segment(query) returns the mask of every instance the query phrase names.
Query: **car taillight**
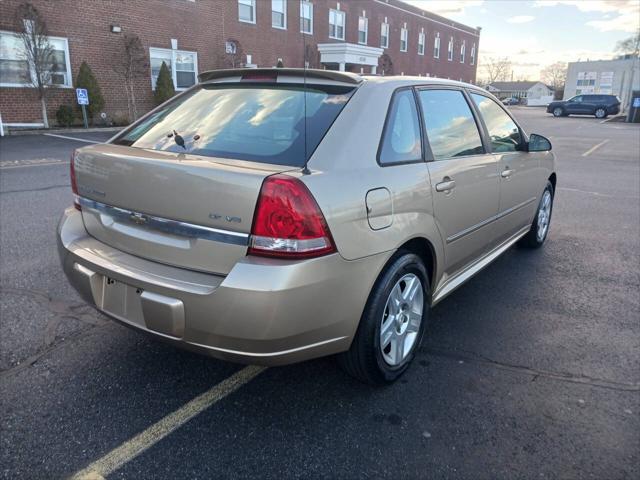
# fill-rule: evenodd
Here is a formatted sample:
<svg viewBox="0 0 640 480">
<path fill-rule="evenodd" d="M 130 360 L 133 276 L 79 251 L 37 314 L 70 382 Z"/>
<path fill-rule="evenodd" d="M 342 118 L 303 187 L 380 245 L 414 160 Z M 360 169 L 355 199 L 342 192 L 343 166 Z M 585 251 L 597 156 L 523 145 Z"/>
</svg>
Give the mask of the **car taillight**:
<svg viewBox="0 0 640 480">
<path fill-rule="evenodd" d="M 298 179 L 284 175 L 275 175 L 266 178 L 263 183 L 258 200 L 254 217 L 248 254 L 284 258 L 308 258 L 321 256 L 337 251 L 324 217 L 317 203 L 305 185 Z"/>
<path fill-rule="evenodd" d="M 75 170 L 75 155 L 76 157 L 75 151 L 71 154 L 70 163 L 70 180 L 73 197 L 74 207 L 78 210 L 82 210 L 79 202 L 79 196 L 76 177 Z"/>
</svg>

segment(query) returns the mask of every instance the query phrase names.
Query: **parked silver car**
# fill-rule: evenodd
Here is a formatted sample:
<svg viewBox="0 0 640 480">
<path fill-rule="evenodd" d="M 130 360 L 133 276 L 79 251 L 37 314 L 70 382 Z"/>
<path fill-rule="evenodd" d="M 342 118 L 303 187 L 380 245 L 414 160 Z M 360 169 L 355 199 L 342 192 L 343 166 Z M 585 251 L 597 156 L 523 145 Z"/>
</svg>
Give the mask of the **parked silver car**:
<svg viewBox="0 0 640 480">
<path fill-rule="evenodd" d="M 393 382 L 407 369 L 424 335 L 429 309 L 518 241 L 533 248 L 543 245 L 549 230 L 556 179 L 550 142 L 541 136 L 527 135 L 493 96 L 473 85 L 424 77 L 366 77 L 325 70 L 261 69 L 204 72 L 199 84 L 149 113 L 110 141 L 76 150 L 70 163 L 75 205 L 66 210 L 58 227 L 60 257 L 68 279 L 86 300 L 113 319 L 177 345 L 236 362 L 279 365 L 336 353 L 348 372 L 367 383 Z"/>
</svg>

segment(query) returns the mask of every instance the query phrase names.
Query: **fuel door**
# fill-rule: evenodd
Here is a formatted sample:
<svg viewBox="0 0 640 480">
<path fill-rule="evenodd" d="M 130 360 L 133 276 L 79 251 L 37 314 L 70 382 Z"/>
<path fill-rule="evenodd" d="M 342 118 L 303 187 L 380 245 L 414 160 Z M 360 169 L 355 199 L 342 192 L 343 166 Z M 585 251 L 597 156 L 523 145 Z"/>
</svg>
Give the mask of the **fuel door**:
<svg viewBox="0 0 640 480">
<path fill-rule="evenodd" d="M 387 188 L 382 187 L 374 189 L 368 191 L 365 198 L 368 222 L 372 230 L 379 230 L 391 226 L 393 219 L 393 208 L 391 194 Z"/>
</svg>

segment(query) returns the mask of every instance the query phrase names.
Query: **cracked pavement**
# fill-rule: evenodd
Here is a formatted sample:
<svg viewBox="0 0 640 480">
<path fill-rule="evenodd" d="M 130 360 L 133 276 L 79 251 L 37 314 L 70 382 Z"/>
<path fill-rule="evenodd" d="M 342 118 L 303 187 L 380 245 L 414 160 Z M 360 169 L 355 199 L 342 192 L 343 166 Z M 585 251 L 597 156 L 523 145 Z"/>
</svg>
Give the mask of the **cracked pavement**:
<svg viewBox="0 0 640 480">
<path fill-rule="evenodd" d="M 640 129 L 637 124 L 601 123 L 591 118 L 553 118 L 539 109 L 513 108 L 526 130 L 550 137 L 558 160 L 558 190 L 548 244 L 540 251 L 512 249 L 432 310 L 430 329 L 413 366 L 396 385 L 378 389 L 358 384 L 340 371 L 331 357 L 282 368 L 271 368 L 111 474 L 107 478 L 323 478 L 620 479 L 640 477 Z M 54 230 L 61 212 L 71 201 L 67 160 L 72 148 L 83 145 L 62 139 L 38 136 L 2 138 L 0 151 L 0 177 L 0 478 L 64 478 L 84 467 L 242 368 L 174 349 L 109 321 L 83 302 L 68 285 L 58 264 Z M 606 138 L 607 146 L 584 158 L 581 154 Z M 45 156 L 55 164 L 20 167 Z M 82 137 L 102 140 L 98 133 Z"/>
</svg>

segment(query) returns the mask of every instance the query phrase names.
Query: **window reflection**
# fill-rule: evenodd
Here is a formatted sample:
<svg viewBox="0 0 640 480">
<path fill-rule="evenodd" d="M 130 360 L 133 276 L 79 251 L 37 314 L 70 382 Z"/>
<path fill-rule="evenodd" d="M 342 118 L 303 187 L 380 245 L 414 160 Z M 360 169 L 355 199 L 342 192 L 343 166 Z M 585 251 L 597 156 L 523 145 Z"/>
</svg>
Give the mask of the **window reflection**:
<svg viewBox="0 0 640 480">
<path fill-rule="evenodd" d="M 520 132 L 517 126 L 513 121 L 496 102 L 489 98 L 482 95 L 472 93 L 471 95 L 478 108 L 488 130 L 491 142 L 493 152 L 504 152 L 515 151 L 519 149 L 521 142 Z"/>
<path fill-rule="evenodd" d="M 470 108 L 461 92 L 454 90 L 420 90 L 420 96 L 428 138 L 434 158 L 438 160 L 455 157 L 479 154 L 484 152 L 479 132 Z"/>
<path fill-rule="evenodd" d="M 306 137 L 306 152 L 310 155 L 352 94 L 352 89 L 340 87 L 307 88 L 306 96 L 301 86 L 226 86 L 216 85 L 197 88 L 178 98 L 119 136 L 114 143 L 149 149 L 290 165 L 303 165 L 305 161 L 305 109 L 307 114 Z M 184 146 L 178 145 L 174 131 L 184 140 Z"/>
</svg>

